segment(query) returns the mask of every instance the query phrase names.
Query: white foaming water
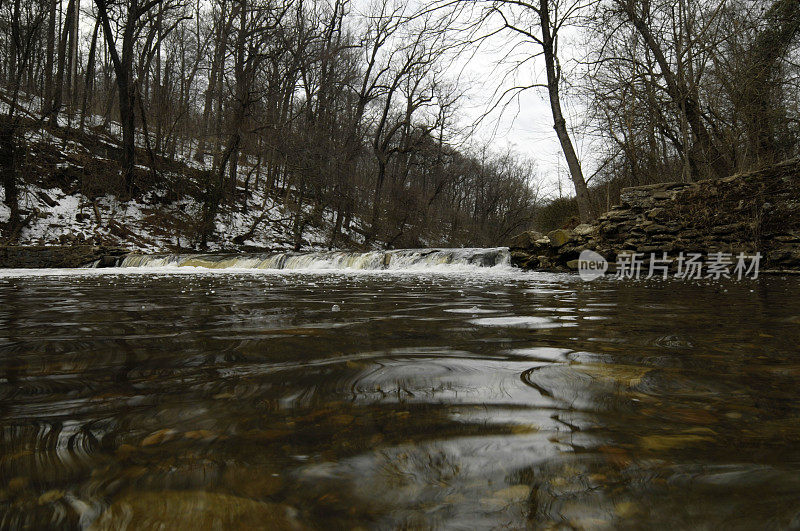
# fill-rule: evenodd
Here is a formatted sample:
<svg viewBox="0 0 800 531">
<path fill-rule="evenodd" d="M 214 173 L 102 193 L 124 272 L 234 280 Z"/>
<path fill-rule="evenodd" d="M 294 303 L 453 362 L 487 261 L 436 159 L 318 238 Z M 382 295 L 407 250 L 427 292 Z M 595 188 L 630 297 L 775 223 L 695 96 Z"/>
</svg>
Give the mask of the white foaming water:
<svg viewBox="0 0 800 531">
<path fill-rule="evenodd" d="M 155 268 L 188 267 L 212 269 L 318 270 L 387 271 L 458 271 L 492 268 L 511 269 L 510 254 L 508 248 L 492 248 L 484 249 L 462 248 L 458 249 L 426 249 L 356 252 L 329 251 L 325 252 L 224 255 L 202 254 L 138 255 L 127 255 L 119 266 L 123 268 Z"/>
</svg>

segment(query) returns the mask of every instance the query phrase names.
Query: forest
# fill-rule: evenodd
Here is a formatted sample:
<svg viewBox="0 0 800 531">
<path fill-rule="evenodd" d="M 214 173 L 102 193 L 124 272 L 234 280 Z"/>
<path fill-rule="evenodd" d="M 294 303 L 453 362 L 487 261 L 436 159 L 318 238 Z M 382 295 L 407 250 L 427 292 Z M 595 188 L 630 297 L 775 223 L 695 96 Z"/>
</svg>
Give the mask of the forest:
<svg viewBox="0 0 800 531">
<path fill-rule="evenodd" d="M 97 198 L 144 202 L 163 214 L 162 230 L 175 233 L 173 245 L 203 249 L 218 236 L 224 213 L 248 212 L 248 224 L 232 237 L 235 243 L 275 244 L 253 237 L 266 226 L 281 226 L 287 236 L 282 243 L 300 250 L 313 229 L 321 246 L 340 248 L 502 245 L 516 233 L 531 228 L 547 229 L 593 219 L 617 201 L 621 187 L 667 181 L 693 182 L 758 168 L 798 155 L 800 4 L 794 0 L 435 0 L 416 4 L 387 0 L 0 0 L 0 163 L 3 193 L 2 241 L 14 243 L 43 212 L 31 204 L 52 204 L 40 191 L 58 188 L 81 196 L 82 205 L 93 205 L 97 225 L 110 225 L 97 210 Z M 544 192 L 535 160 L 474 135 L 474 124 L 465 123 L 470 88 L 458 74 L 458 66 L 488 45 L 498 51 L 496 69 L 519 82 L 495 90 L 485 115 L 504 112 L 523 91 L 537 91 L 550 105 L 547 120 L 559 142 L 573 191 L 560 198 Z M 592 146 L 590 156 L 576 148 L 578 142 Z"/>
</svg>

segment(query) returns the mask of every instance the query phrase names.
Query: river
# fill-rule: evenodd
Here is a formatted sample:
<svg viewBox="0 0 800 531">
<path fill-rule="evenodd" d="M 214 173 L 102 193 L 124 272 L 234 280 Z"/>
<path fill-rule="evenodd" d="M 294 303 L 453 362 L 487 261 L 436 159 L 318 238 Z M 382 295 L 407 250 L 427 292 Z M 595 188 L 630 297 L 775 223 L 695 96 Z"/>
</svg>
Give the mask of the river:
<svg viewBox="0 0 800 531">
<path fill-rule="evenodd" d="M 357 263 L 299 264 L 295 269 L 257 269 L 254 261 L 204 269 L 179 257 L 112 269 L 0 271 L 0 527 L 113 529 L 155 527 L 313 529 L 544 528 L 782 528 L 800 525 L 800 352 L 800 287 L 795 279 L 775 276 L 737 282 L 580 280 L 575 274 L 524 273 L 507 266 L 505 258 L 457 260 L 436 258 L 436 264 L 373 257 Z"/>
</svg>

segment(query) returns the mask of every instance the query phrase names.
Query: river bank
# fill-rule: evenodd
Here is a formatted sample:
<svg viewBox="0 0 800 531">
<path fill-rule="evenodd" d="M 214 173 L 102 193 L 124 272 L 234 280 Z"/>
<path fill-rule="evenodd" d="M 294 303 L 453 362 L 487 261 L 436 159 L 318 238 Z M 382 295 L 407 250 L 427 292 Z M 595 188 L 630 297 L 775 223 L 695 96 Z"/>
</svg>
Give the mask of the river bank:
<svg viewBox="0 0 800 531">
<path fill-rule="evenodd" d="M 618 257 L 638 253 L 645 268 L 652 257 L 663 258 L 665 254 L 671 267 L 676 267 L 679 254 L 697 253 L 706 259 L 716 253 L 753 256 L 760 252 L 762 272 L 800 272 L 800 160 L 791 160 L 760 171 L 696 183 L 665 183 L 623 189 L 620 203 L 592 224 L 582 224 L 570 229 L 557 229 L 546 235 L 528 230 L 509 241 L 510 263 L 524 270 L 555 271 L 577 270 L 580 252 L 591 249 L 609 261 L 611 272 Z M 0 246 L 0 268 L 72 268 L 94 263 L 98 267 L 121 265 L 124 257 L 157 254 L 158 250 L 148 246 L 143 247 L 86 243 L 78 240 L 56 245 L 26 245 Z M 263 255 L 286 253 L 286 248 L 271 249 L 235 246 L 235 250 L 204 255 L 206 261 L 219 262 L 222 255 L 227 259 L 247 259 L 247 252 Z M 388 266 L 387 255 L 393 251 L 340 251 L 349 262 Z M 316 254 L 324 254 L 317 245 Z"/>
<path fill-rule="evenodd" d="M 510 245 L 513 265 L 530 270 L 576 270 L 580 253 L 585 250 L 594 250 L 613 265 L 619 256 L 640 253 L 645 267 L 652 256 L 660 258 L 666 253 L 672 267 L 676 267 L 679 254 L 697 253 L 706 259 L 715 252 L 736 256 L 740 253 L 751 256 L 760 253 L 762 271 L 800 271 L 800 160 L 792 160 L 759 171 L 736 175 L 724 179 L 701 181 L 694 183 L 665 183 L 624 189 L 621 194 L 621 203 L 602 215 L 592 224 L 582 224 L 570 229 L 559 229 L 544 235 L 534 231 L 525 232 L 512 239 Z"/>
</svg>

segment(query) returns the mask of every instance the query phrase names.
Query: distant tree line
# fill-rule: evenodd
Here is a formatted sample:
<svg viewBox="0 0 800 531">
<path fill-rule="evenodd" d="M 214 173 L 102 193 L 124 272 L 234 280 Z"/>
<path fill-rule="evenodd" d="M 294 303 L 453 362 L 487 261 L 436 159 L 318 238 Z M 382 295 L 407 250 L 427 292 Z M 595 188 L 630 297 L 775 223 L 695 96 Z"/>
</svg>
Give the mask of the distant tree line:
<svg viewBox="0 0 800 531">
<path fill-rule="evenodd" d="M 587 62 L 586 98 L 591 102 L 593 133 L 602 138 L 601 181 L 628 186 L 667 180 L 689 181 L 720 177 L 765 166 L 800 154 L 800 3 L 795 0 L 605 0 L 588 11 L 584 19 L 593 51 Z"/>
<path fill-rule="evenodd" d="M 515 77 L 517 83 L 499 93 L 498 106 L 512 101 L 522 90 L 539 90 L 549 98 L 554 126 L 575 191 L 575 210 L 582 221 L 587 221 L 616 202 L 620 187 L 667 181 L 689 181 L 720 177 L 761 167 L 800 153 L 800 1 L 789 0 L 435 0 L 433 9 L 456 19 L 466 45 L 479 46 L 488 41 L 505 49 L 505 66 L 513 73 L 528 72 L 534 60 L 544 74 L 540 79 Z M 593 142 L 595 169 L 587 175 L 574 147 L 576 133 Z M 571 100 L 583 115 L 569 123 L 564 110 L 564 100 Z"/>
</svg>

